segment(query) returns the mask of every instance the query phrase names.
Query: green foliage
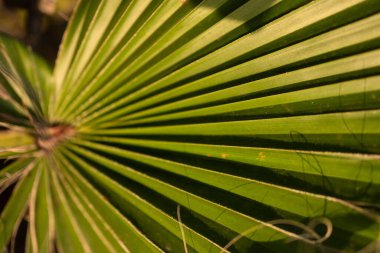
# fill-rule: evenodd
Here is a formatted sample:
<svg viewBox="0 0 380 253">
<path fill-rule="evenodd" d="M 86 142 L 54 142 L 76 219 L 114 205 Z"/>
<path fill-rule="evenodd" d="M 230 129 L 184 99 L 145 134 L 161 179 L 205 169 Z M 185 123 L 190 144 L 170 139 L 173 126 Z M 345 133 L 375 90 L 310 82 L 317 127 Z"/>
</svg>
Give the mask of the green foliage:
<svg viewBox="0 0 380 253">
<path fill-rule="evenodd" d="M 1 213 L 0 250 L 7 251 L 23 219 L 27 221 L 26 252 L 137 252 L 376 252 L 380 250 L 380 205 L 380 6 L 377 0 L 338 1 L 334 0 L 183 0 L 126 1 L 118 0 L 82 0 L 78 5 L 69 23 L 53 70 L 26 47 L 6 36 L 0 36 L 0 125 L 8 129 L 0 135 L 0 157 L 15 160 L 0 171 L 0 194 L 14 188 Z"/>
</svg>

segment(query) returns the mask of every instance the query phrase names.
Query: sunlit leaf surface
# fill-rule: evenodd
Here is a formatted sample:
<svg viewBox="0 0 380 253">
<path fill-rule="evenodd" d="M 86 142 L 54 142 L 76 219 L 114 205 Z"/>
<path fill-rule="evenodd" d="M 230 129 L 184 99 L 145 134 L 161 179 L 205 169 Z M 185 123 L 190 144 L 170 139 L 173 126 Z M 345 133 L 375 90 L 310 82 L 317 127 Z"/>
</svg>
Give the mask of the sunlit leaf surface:
<svg viewBox="0 0 380 253">
<path fill-rule="evenodd" d="M 202 0 L 81 0 L 70 20 L 54 68 L 50 67 L 27 47 L 3 34 L 0 38 L 0 125 L 8 129 L 0 133 L 0 158 L 11 160 L 0 172 L 0 195 L 7 196 L 0 206 L 0 251 L 12 250 L 15 243 L 24 242 L 26 252 L 277 252 L 356 252 L 367 253 L 380 251 L 380 6 L 378 0 Z"/>
</svg>

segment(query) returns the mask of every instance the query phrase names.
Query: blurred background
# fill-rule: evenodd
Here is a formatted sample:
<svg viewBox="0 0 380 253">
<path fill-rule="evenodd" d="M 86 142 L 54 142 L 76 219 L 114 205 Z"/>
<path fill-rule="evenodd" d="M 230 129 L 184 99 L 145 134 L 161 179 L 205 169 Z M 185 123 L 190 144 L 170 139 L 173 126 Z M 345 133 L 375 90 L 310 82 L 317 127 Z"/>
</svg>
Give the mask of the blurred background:
<svg viewBox="0 0 380 253">
<path fill-rule="evenodd" d="M 4 33 L 16 38 L 31 46 L 36 52 L 48 60 L 53 65 L 57 54 L 60 42 L 68 20 L 71 15 L 76 3 L 79 0 L 0 0 L 0 33 Z"/>
</svg>

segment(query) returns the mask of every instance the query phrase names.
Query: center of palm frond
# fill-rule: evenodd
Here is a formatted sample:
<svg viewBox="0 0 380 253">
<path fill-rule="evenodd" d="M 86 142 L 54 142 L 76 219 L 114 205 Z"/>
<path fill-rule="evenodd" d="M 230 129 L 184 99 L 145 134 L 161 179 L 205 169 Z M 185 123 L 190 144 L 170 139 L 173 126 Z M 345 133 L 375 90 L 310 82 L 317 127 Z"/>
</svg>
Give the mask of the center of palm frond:
<svg viewBox="0 0 380 253">
<path fill-rule="evenodd" d="M 54 124 L 56 125 L 49 126 L 43 129 L 38 133 L 36 141 L 39 148 L 40 148 L 45 151 L 50 151 L 54 149 L 58 144 L 74 136 L 76 132 L 74 128 L 71 126 L 67 124 Z"/>
</svg>

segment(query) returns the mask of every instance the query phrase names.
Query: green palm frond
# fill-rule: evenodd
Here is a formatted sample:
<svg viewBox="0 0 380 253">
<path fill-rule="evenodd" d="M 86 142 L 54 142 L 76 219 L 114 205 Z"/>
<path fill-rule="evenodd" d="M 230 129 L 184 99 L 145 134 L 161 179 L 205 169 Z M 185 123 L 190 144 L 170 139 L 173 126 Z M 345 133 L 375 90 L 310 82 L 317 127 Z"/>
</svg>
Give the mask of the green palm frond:
<svg viewBox="0 0 380 253">
<path fill-rule="evenodd" d="M 12 193 L 1 208 L 0 225 L 0 250 L 7 253 L 20 238 L 18 231 L 26 223 L 25 252 L 346 252 L 378 252 L 380 248 L 380 41 L 380 6 L 377 0 L 235 0 L 132 0 L 79 1 L 69 23 L 53 69 L 21 43 L 4 35 L 0 35 L 0 125 L 8 130 L 0 132 L 0 158 L 11 160 L 0 172 L 0 195 Z"/>
</svg>

